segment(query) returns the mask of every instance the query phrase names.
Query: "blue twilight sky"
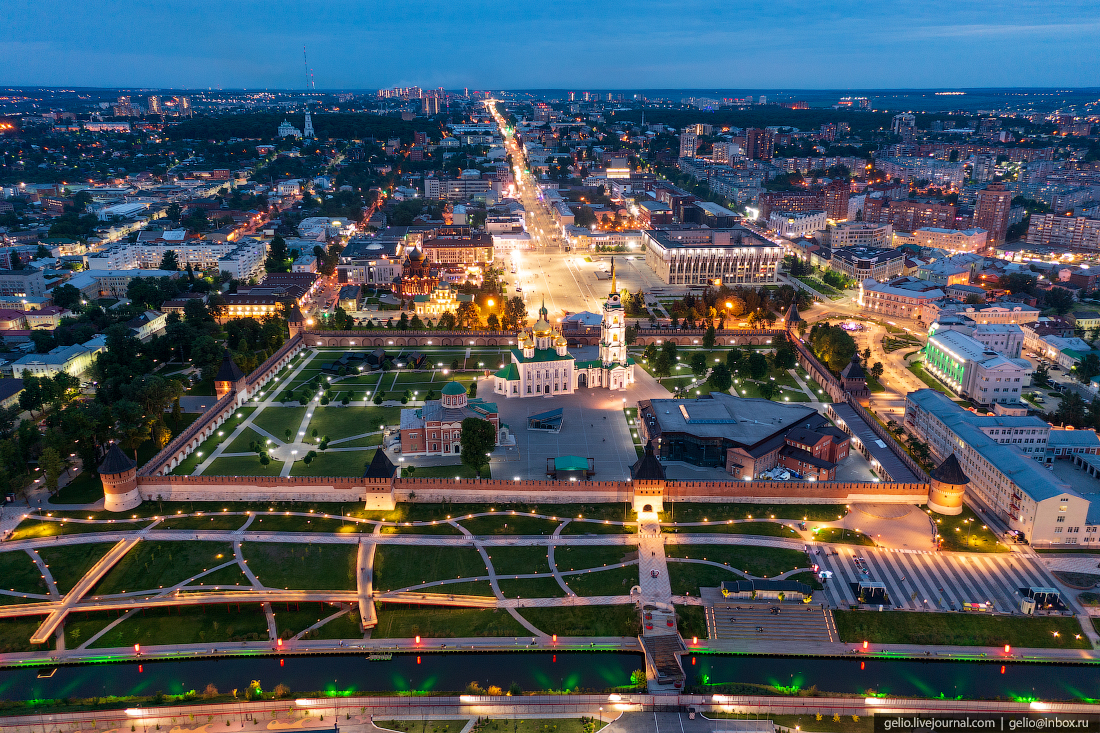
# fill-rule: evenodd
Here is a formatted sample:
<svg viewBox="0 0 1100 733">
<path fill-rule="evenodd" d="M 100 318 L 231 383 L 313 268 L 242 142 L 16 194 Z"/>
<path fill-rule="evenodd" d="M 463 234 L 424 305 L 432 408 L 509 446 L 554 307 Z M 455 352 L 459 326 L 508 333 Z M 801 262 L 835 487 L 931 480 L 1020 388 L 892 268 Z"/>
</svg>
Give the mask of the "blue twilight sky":
<svg viewBox="0 0 1100 733">
<path fill-rule="evenodd" d="M 722 3 L 691 0 L 511 0 L 376 0 L 327 2 L 270 0 L 1 0 L 0 7 L 0 85 L 303 88 L 302 45 L 306 45 L 318 88 L 366 89 L 407 85 L 484 88 L 784 88 L 827 89 L 1033 86 L 1100 86 L 1100 0 L 731 0 Z"/>
</svg>

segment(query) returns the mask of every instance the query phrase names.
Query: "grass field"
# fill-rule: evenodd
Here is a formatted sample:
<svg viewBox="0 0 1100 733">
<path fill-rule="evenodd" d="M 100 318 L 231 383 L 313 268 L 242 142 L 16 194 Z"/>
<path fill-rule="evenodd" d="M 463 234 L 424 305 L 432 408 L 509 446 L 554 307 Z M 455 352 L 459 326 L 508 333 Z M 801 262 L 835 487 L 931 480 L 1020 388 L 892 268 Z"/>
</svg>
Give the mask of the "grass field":
<svg viewBox="0 0 1100 733">
<path fill-rule="evenodd" d="M 1005 544 L 999 541 L 995 533 L 968 507 L 964 506 L 961 514 L 953 516 L 930 513 L 929 515 L 937 524 L 939 534 L 942 539 L 941 549 L 951 551 L 976 552 L 1007 552 L 1011 549 Z"/>
<path fill-rule="evenodd" d="M 633 604 L 628 605 L 563 607 L 557 608 L 525 608 L 520 611 L 521 615 L 534 626 L 547 634 L 556 634 L 560 636 L 637 636 L 642 628 L 637 609 Z"/>
<path fill-rule="evenodd" d="M 887 613 L 864 611 L 833 611 L 836 627 L 842 642 L 853 643 L 865 640 L 877 644 L 909 644 L 932 645 L 989 646 L 999 647 L 1007 644 L 1018 647 L 1069 649 L 1090 649 L 1091 645 L 1076 618 L 1058 617 L 1038 617 L 998 616 L 963 613 L 930 613 L 891 611 Z"/>
<path fill-rule="evenodd" d="M 330 406 L 315 408 L 307 430 L 307 437 L 315 428 L 320 436 L 327 436 L 330 440 L 347 437 L 380 430 L 382 425 L 396 426 L 400 421 L 400 407 L 346 407 Z"/>
<path fill-rule="evenodd" d="M 551 572 L 548 561 L 547 549 L 544 547 L 497 547 L 487 548 L 490 554 L 490 558 L 497 575 L 507 575 L 545 573 Z"/>
<path fill-rule="evenodd" d="M 252 572 L 263 585 L 274 588 L 291 588 L 307 590 L 353 590 L 357 587 L 355 567 L 357 548 L 353 545 L 250 542 L 243 545 L 242 550 Z"/>
<path fill-rule="evenodd" d="M 637 564 L 628 566 L 603 570 L 604 569 L 564 576 L 566 583 L 573 592 L 581 596 L 597 596 L 628 595 L 632 587 L 639 584 L 639 570 Z"/>
<path fill-rule="evenodd" d="M 799 537 L 798 533 L 783 524 L 767 521 L 752 521 L 726 524 L 710 525 L 680 526 L 670 528 L 672 532 L 691 533 L 716 533 L 737 534 L 778 537 L 794 539 Z"/>
<path fill-rule="evenodd" d="M 510 637 L 531 636 L 529 632 L 505 611 L 497 609 L 469 609 L 422 607 L 412 608 L 400 605 L 378 604 L 378 623 L 371 635 L 373 639 L 409 638 L 419 635 L 426 638 L 483 637 Z"/>
<path fill-rule="evenodd" d="M 247 521 L 248 517 L 237 514 L 232 515 L 210 514 L 211 515 L 170 517 L 156 526 L 160 529 L 183 530 L 237 530 Z"/>
<path fill-rule="evenodd" d="M 492 589 L 490 582 L 487 580 L 453 582 L 445 583 L 428 587 L 416 592 L 444 594 L 445 595 L 461 595 L 484 596 L 490 597 L 495 595 Z"/>
<path fill-rule="evenodd" d="M 336 604 L 310 602 L 298 604 L 289 604 L 291 610 L 287 610 L 287 604 L 273 604 L 273 608 L 278 636 L 285 639 L 290 638 L 310 627 L 341 609 L 340 605 Z M 330 622 L 324 626 L 333 625 L 344 619 L 345 623 L 336 625 L 328 633 L 334 632 L 338 628 L 343 632 L 351 633 L 351 636 L 320 636 L 321 628 L 311 632 L 302 638 L 362 638 L 362 632 L 358 630 L 358 613 L 356 612 L 354 625 L 346 622 L 347 614 Z"/>
<path fill-rule="evenodd" d="M 236 586 L 251 587 L 251 584 L 240 568 L 238 564 L 233 564 L 212 572 L 190 583 L 184 587 L 200 586 Z"/>
<path fill-rule="evenodd" d="M 866 534 L 849 529 L 841 528 L 823 528 L 815 532 L 815 539 L 820 542 L 828 543 L 857 545 L 866 546 L 875 546 L 874 540 Z"/>
<path fill-rule="evenodd" d="M 498 585 L 505 598 L 538 598 L 561 597 L 566 596 L 565 592 L 553 577 L 546 577 L 542 578 L 517 579 L 508 580 L 498 579 Z"/>
<path fill-rule="evenodd" d="M 88 471 L 83 471 L 57 492 L 58 493 L 49 497 L 48 504 L 70 504 L 77 505 L 94 503 L 103 497 L 102 483 L 99 477 Z"/>
<path fill-rule="evenodd" d="M 0 619 L 0 653 L 22 652 L 45 648 L 52 649 L 56 647 L 53 638 L 47 645 L 31 645 L 28 640 L 45 618 L 45 615 L 40 617 L 24 617 Z"/>
<path fill-rule="evenodd" d="M 141 541 L 133 548 L 102 578 L 93 590 L 92 595 L 105 595 L 137 590 L 154 589 L 173 586 L 200 572 L 225 562 L 233 557 L 232 545 L 225 542 L 205 542 Z"/>
<path fill-rule="evenodd" d="M 561 522 L 548 519 L 518 515 L 500 514 L 496 516 L 484 516 L 463 520 L 459 523 L 475 535 L 496 535 L 507 534 L 530 535 L 551 535 Z"/>
<path fill-rule="evenodd" d="M 379 546 L 375 554 L 373 585 L 376 590 L 393 590 L 421 584 L 429 581 L 486 576 L 488 572 L 478 552 L 471 547 L 449 547 L 403 546 Z"/>
<path fill-rule="evenodd" d="M 303 407 L 282 407 L 268 406 L 254 418 L 253 424 L 281 440 L 285 440 L 285 430 L 289 428 L 292 432 L 292 439 L 296 438 L 299 427 L 306 414 L 307 408 Z"/>
<path fill-rule="evenodd" d="M 576 570 L 616 564 L 637 559 L 637 545 L 609 545 L 607 546 L 576 546 L 556 547 L 555 552 L 555 562 L 559 570 Z"/>
<path fill-rule="evenodd" d="M 669 557 L 700 559 L 722 563 L 751 575 L 759 577 L 772 577 L 797 568 L 807 568 L 811 564 L 804 552 L 792 549 L 761 547 L 722 545 L 668 545 L 665 553 Z"/>
<path fill-rule="evenodd" d="M 677 616 L 677 628 L 680 634 L 689 643 L 694 636 L 700 639 L 708 638 L 706 621 L 704 608 L 700 606 L 692 606 L 676 605 L 675 609 Z"/>
<path fill-rule="evenodd" d="M 114 546 L 114 543 L 93 543 L 52 548 L 45 548 L 38 550 L 40 556 L 46 563 L 57 585 L 59 592 L 63 594 L 71 590 L 75 585 L 110 548 Z"/>
<path fill-rule="evenodd" d="M 251 640 L 264 640 L 268 638 L 267 618 L 259 604 L 241 604 L 238 612 L 236 603 L 224 608 L 221 604 L 196 607 L 182 606 L 145 610 L 122 622 L 92 644 L 91 648 L 131 647 L 135 644 L 152 645 L 160 644 L 217 643 Z"/>
<path fill-rule="evenodd" d="M 362 477 L 367 465 L 373 457 L 376 450 L 372 447 L 360 450 L 346 451 L 333 451 L 319 452 L 309 465 L 300 460 L 294 463 L 290 471 L 290 476 L 305 476 Z"/>
<path fill-rule="evenodd" d="M 747 504 L 743 503 L 715 504 L 677 502 L 665 502 L 665 511 L 661 518 L 662 522 L 685 522 L 710 521 L 732 519 L 789 519 L 811 521 L 833 521 L 841 518 L 848 513 L 845 506 L 837 504 L 810 505 L 788 504 Z"/>
<path fill-rule="evenodd" d="M 731 571 L 708 565 L 670 561 L 668 565 L 669 579 L 673 595 L 691 595 L 698 596 L 700 587 L 718 587 L 723 581 L 741 580 L 743 577 Z"/>
<path fill-rule="evenodd" d="M 47 586 L 38 567 L 29 554 L 21 550 L 0 553 L 0 587 L 7 590 L 24 593 L 48 594 Z M 8 604 L 22 601 L 11 596 L 0 596 L 0 604 Z"/>
<path fill-rule="evenodd" d="M 74 649 L 120 617 L 125 614 L 125 611 L 106 611 L 102 612 L 82 613 L 71 613 L 66 617 L 64 628 L 67 649 Z"/>
<path fill-rule="evenodd" d="M 149 521 L 119 521 L 114 524 L 92 524 L 76 522 L 68 522 L 46 521 L 34 519 L 28 519 L 20 523 L 8 539 L 13 540 L 32 539 L 67 534 L 99 533 L 117 531 L 128 531 L 143 528 L 148 525 Z M 95 515 L 77 512 L 76 515 L 82 518 Z"/>
<path fill-rule="evenodd" d="M 422 466 L 416 468 L 414 476 L 418 478 L 475 478 L 477 474 L 472 468 L 464 464 L 459 464 L 455 465 L 435 466 Z M 481 478 L 491 478 L 491 467 L 487 465 L 482 468 L 481 473 Z M 483 506 L 476 511 L 484 511 Z"/>
<path fill-rule="evenodd" d="M 245 456 L 232 456 L 218 457 L 207 466 L 201 475 L 210 476 L 278 476 L 283 463 L 273 460 L 265 467 L 261 462 L 258 454 Z"/>
</svg>

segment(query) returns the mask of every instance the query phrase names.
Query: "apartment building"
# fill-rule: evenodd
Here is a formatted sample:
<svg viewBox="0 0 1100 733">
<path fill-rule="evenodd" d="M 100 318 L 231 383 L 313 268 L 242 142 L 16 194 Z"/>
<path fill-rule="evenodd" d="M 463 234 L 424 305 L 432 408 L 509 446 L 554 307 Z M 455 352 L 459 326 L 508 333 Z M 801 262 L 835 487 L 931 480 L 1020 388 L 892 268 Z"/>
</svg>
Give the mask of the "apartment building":
<svg viewBox="0 0 1100 733">
<path fill-rule="evenodd" d="M 19 270 L 0 270 L 0 296 L 27 297 L 41 297 L 45 295 L 45 282 L 42 270 L 29 266 Z"/>
<path fill-rule="evenodd" d="M 934 248 L 941 249 L 951 252 L 978 252 L 985 249 L 988 239 L 988 233 L 982 228 L 972 228 L 961 230 L 936 227 L 923 227 L 911 233 L 895 232 L 893 236 L 893 246 L 898 247 L 909 245 L 925 248 Z"/>
<path fill-rule="evenodd" d="M 882 224 L 890 223 L 896 230 L 911 232 L 924 227 L 951 229 L 955 224 L 957 209 L 955 205 L 906 200 L 891 200 L 887 198 L 878 198 L 868 197 L 864 204 L 864 221 Z"/>
<path fill-rule="evenodd" d="M 865 312 L 888 316 L 922 320 L 924 305 L 945 297 L 944 292 L 934 284 L 914 278 L 902 277 L 884 283 L 868 278 L 860 283 L 858 303 Z"/>
<path fill-rule="evenodd" d="M 789 212 L 779 211 L 772 211 L 769 220 L 769 228 L 786 238 L 796 238 L 804 236 L 808 236 L 826 229 L 826 211 Z"/>
<path fill-rule="evenodd" d="M 784 252 L 781 247 L 743 227 L 735 227 L 730 229 L 648 230 L 644 232 L 646 263 L 664 283 L 674 285 L 768 284 L 777 282 L 777 271 Z"/>
<path fill-rule="evenodd" d="M 885 280 L 902 275 L 904 271 L 905 251 L 898 249 L 887 249 L 871 247 L 850 247 L 842 249 L 834 249 L 831 256 L 830 267 L 834 270 L 841 272 L 854 279 L 860 281 L 870 278 L 877 280 Z"/>
<path fill-rule="evenodd" d="M 854 247 L 871 248 L 890 248 L 894 230 L 890 224 L 878 224 L 863 222 L 852 221 L 840 223 L 830 227 L 827 231 L 828 245 L 835 249 Z"/>
<path fill-rule="evenodd" d="M 1026 240 L 1027 244 L 1045 246 L 1061 249 L 1079 249 L 1096 251 L 1100 250 L 1100 220 L 1082 216 L 1074 217 L 1034 213 L 1031 217 Z"/>
<path fill-rule="evenodd" d="M 930 389 L 922 389 L 907 395 L 904 427 L 928 445 L 938 464 L 954 453 L 970 482 L 965 489 L 970 502 L 978 501 L 1006 522 L 1010 529 L 1020 532 L 1034 545 L 1077 545 L 1086 527 L 1090 501 L 1040 464 L 1047 460 L 1047 444 L 1052 432 L 1051 426 L 1042 418 L 1030 416 L 980 415 L 962 408 L 945 395 Z"/>
</svg>

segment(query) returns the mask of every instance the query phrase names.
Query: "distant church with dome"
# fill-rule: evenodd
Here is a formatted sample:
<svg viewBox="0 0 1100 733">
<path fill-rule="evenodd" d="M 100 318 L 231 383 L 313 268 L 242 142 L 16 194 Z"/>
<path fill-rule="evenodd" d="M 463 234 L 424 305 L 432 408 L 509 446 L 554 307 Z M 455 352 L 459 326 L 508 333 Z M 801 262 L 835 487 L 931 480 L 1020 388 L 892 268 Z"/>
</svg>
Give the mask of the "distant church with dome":
<svg viewBox="0 0 1100 733">
<path fill-rule="evenodd" d="M 619 293 L 615 289 L 615 278 L 612 270 L 612 291 L 603 306 L 598 360 L 578 361 L 567 351 L 567 342 L 558 327 L 551 326 L 545 304 L 539 309 L 539 317 L 531 330 L 520 330 L 516 349 L 511 349 L 511 361 L 494 374 L 494 393 L 510 398 L 521 398 L 573 394 L 576 390 L 597 387 L 621 391 L 634 383 L 635 361 L 627 355 L 625 310 Z"/>
</svg>

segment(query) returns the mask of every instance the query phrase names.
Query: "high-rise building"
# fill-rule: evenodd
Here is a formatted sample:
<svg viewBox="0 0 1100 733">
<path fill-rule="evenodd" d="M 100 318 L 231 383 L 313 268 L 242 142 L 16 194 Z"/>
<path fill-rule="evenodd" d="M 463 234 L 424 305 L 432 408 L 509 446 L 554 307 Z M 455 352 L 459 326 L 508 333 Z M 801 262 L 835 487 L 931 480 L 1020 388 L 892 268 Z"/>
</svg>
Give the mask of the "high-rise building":
<svg viewBox="0 0 1100 733">
<path fill-rule="evenodd" d="M 428 94 L 422 98 L 422 109 L 424 114 L 429 115 L 438 115 L 440 112 L 440 98 L 433 94 Z"/>
<path fill-rule="evenodd" d="M 162 114 L 163 110 L 160 97 L 155 95 L 150 95 L 147 100 L 147 109 L 149 114 Z"/>
<path fill-rule="evenodd" d="M 838 180 L 830 183 L 824 190 L 825 209 L 827 218 L 834 221 L 842 221 L 848 218 L 850 187 L 846 181 Z"/>
<path fill-rule="evenodd" d="M 192 113 L 190 98 L 186 96 L 177 96 L 176 98 L 178 115 L 184 117 L 190 117 Z"/>
<path fill-rule="evenodd" d="M 679 158 L 694 158 L 699 145 L 697 135 L 693 132 L 685 132 L 680 134 L 680 145 Z"/>
<path fill-rule="evenodd" d="M 576 101 L 576 93 L 575 91 L 571 91 L 570 93 L 569 91 L 569 101 L 572 102 Z"/>
<path fill-rule="evenodd" d="M 894 134 L 898 135 L 905 141 L 911 140 L 915 136 L 916 122 L 915 115 L 907 113 L 902 113 L 892 117 L 891 130 Z"/>
<path fill-rule="evenodd" d="M 990 244 L 1000 244 L 1004 242 L 1008 226 L 1008 221 L 1013 193 L 1007 190 L 1004 184 L 994 183 L 977 193 L 977 201 L 974 218 L 974 225 L 988 231 Z"/>
<path fill-rule="evenodd" d="M 745 155 L 751 159 L 764 160 L 768 160 L 772 159 L 774 152 L 774 137 L 771 132 L 765 129 L 755 128 L 747 128 L 744 133 L 745 141 Z"/>
</svg>

